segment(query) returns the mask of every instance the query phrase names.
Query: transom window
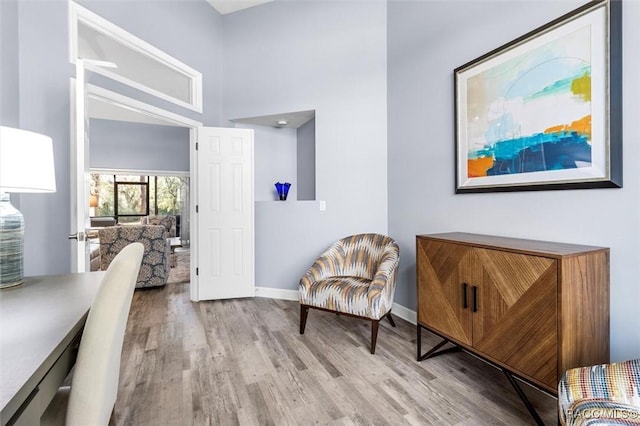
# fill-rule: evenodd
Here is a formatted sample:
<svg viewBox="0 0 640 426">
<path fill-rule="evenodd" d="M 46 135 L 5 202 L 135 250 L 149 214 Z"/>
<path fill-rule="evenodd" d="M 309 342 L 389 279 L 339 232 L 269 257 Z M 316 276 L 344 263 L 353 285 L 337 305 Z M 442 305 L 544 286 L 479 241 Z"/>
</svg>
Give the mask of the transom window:
<svg viewBox="0 0 640 426">
<path fill-rule="evenodd" d="M 78 4 L 70 1 L 70 30 L 70 59 L 73 64 L 77 58 L 105 61 L 116 64 L 117 68 L 94 67 L 87 63 L 87 69 L 178 105 L 202 113 L 202 74 L 189 66 Z"/>
</svg>

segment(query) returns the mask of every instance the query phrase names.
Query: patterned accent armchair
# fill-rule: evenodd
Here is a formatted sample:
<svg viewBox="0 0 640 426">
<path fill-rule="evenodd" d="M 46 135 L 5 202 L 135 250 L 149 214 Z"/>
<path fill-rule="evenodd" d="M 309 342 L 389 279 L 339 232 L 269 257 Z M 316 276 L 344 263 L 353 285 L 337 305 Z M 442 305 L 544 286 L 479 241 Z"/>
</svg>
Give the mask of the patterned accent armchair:
<svg viewBox="0 0 640 426">
<path fill-rule="evenodd" d="M 304 334 L 309 308 L 313 308 L 366 319 L 371 321 L 371 354 L 375 353 L 379 322 L 385 316 L 394 328 L 395 324 L 391 315 L 399 257 L 399 247 L 391 237 L 378 234 L 360 234 L 350 236 L 337 241 L 322 254 L 301 279 L 299 285 L 300 321 L 300 334 Z"/>
<path fill-rule="evenodd" d="M 163 286 L 166 284 L 169 273 L 169 255 L 170 247 L 167 239 L 168 235 L 165 226 L 153 225 L 128 225 L 103 228 L 98 231 L 100 244 L 100 270 L 106 270 L 112 261 L 121 250 L 132 242 L 141 242 L 144 246 L 144 250 L 142 262 L 135 287 L 140 288 Z"/>
<path fill-rule="evenodd" d="M 561 379 L 558 388 L 559 418 L 562 425 L 573 426 L 640 425 L 640 359 L 636 359 L 617 363 L 604 364 L 567 370 Z"/>
<path fill-rule="evenodd" d="M 141 222 L 142 224 L 151 225 L 159 225 L 164 226 L 167 230 L 170 237 L 176 237 L 176 217 L 173 215 L 150 215 L 145 217 L 142 217 Z"/>
</svg>

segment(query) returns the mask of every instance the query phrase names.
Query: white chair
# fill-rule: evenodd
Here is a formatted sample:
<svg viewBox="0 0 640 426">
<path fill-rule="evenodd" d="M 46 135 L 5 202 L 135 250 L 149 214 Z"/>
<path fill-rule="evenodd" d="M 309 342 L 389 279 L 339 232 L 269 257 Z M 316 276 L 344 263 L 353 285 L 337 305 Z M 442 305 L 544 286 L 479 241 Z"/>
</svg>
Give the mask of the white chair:
<svg viewBox="0 0 640 426">
<path fill-rule="evenodd" d="M 145 247 L 140 243 L 132 243 L 126 247 L 114 258 L 106 272 L 87 318 L 80 345 L 71 387 L 60 388 L 53 400 L 41 418 L 41 425 L 98 426 L 107 425 L 111 417 L 117 394 L 121 355 L 126 325 L 136 281 Z"/>
</svg>

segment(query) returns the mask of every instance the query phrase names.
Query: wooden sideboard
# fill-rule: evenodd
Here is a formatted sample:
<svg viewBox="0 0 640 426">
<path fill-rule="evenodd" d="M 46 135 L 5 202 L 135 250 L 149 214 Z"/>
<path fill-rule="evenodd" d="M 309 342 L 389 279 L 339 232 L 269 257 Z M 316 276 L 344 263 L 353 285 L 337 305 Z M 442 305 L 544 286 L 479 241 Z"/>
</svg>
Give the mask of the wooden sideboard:
<svg viewBox="0 0 640 426">
<path fill-rule="evenodd" d="M 448 341 L 491 362 L 507 373 L 511 373 L 557 396 L 557 384 L 564 370 L 575 367 L 609 362 L 609 248 L 460 233 L 441 234 L 416 236 L 418 310 L 417 314 L 418 360 L 430 357 L 421 353 L 421 328 L 427 329 Z"/>
</svg>

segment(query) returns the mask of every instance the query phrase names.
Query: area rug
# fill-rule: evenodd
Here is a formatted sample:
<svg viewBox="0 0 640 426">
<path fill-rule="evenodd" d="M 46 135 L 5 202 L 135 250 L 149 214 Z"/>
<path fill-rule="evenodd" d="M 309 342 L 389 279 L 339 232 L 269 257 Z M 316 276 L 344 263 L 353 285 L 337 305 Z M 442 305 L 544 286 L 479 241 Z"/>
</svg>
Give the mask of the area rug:
<svg viewBox="0 0 640 426">
<path fill-rule="evenodd" d="M 170 268 L 169 276 L 166 284 L 173 284 L 189 282 L 190 280 L 190 251 L 176 251 L 175 255 L 177 259 L 175 267 Z"/>
</svg>

